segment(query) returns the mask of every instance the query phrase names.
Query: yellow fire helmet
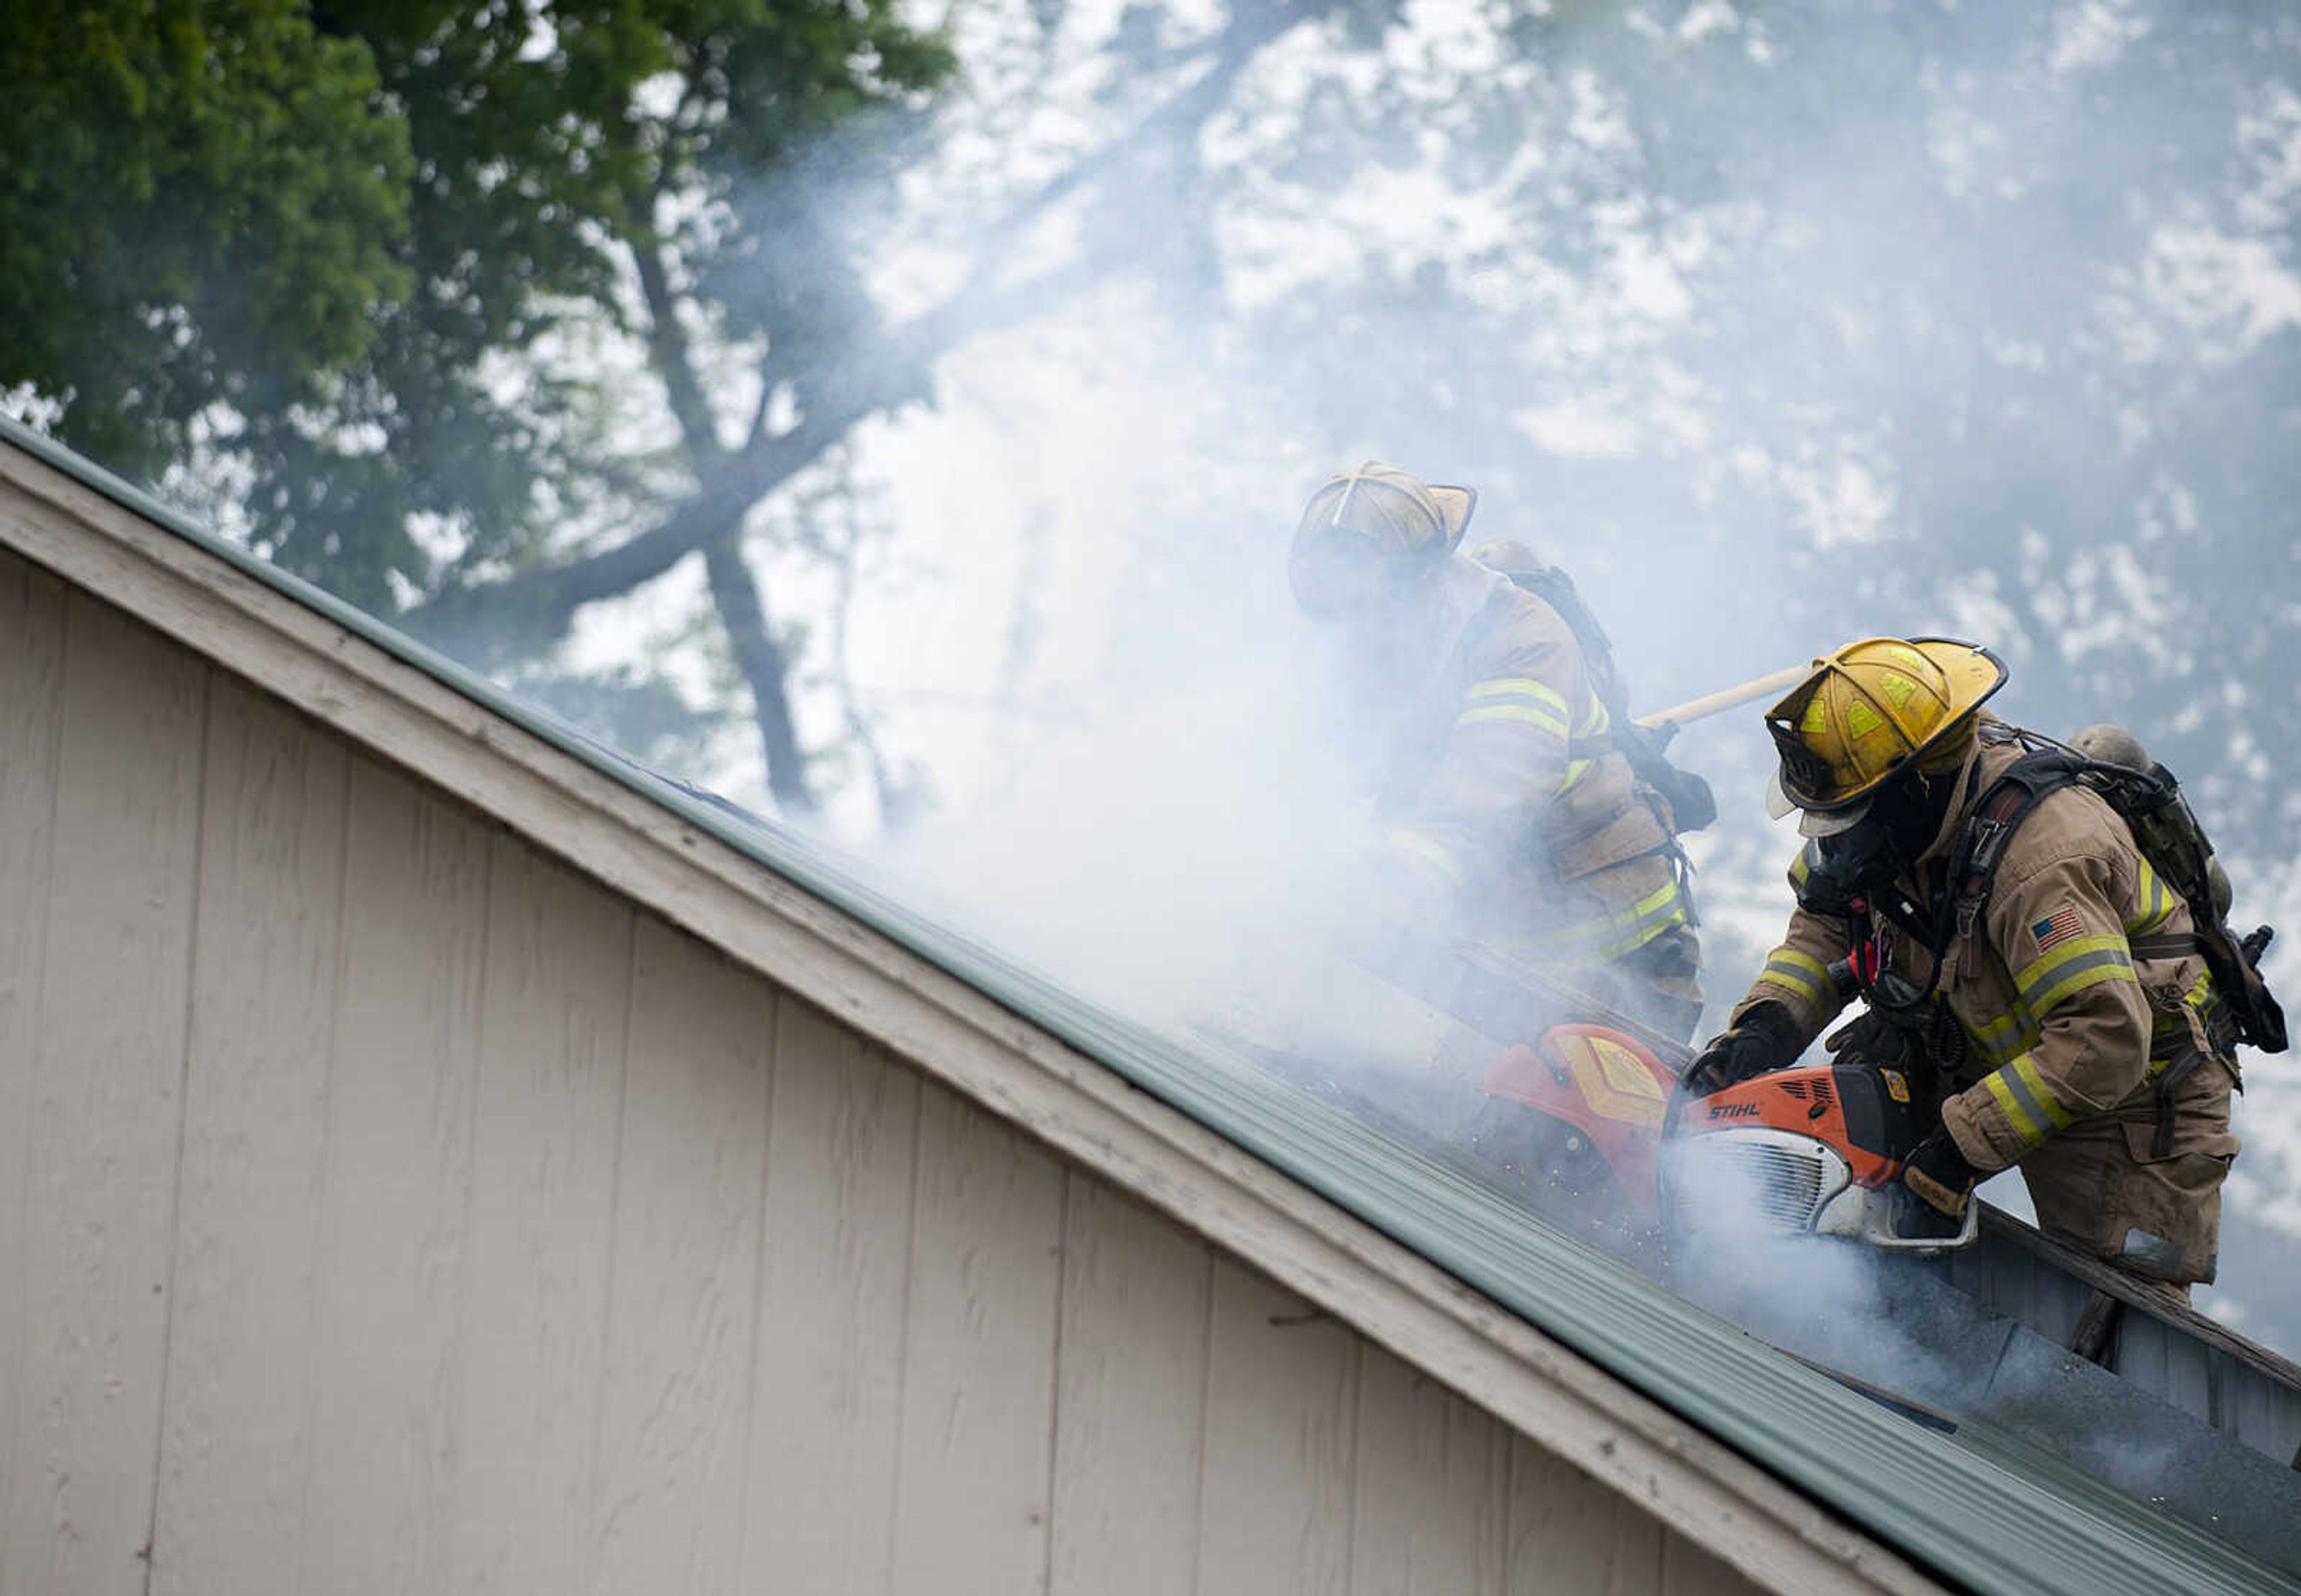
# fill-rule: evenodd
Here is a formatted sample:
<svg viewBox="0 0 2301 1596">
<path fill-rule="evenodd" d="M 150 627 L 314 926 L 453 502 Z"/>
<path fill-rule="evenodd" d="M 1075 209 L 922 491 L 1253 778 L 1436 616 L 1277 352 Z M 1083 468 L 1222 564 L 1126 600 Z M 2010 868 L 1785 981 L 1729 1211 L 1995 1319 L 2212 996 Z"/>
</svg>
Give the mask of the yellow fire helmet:
<svg viewBox="0 0 2301 1596">
<path fill-rule="evenodd" d="M 1781 760 L 1768 793 L 1769 814 L 1778 819 L 1794 808 L 1804 811 L 1799 830 L 1809 837 L 1834 834 L 1859 822 L 1881 783 L 1946 743 L 1963 744 L 1952 734 L 1970 724 L 1973 712 L 2004 684 L 2009 672 L 1996 655 L 1975 644 L 1939 638 L 1878 639 L 1855 641 L 1814 661 L 1812 673 L 1765 714 Z"/>
<path fill-rule="evenodd" d="M 1313 614 L 1334 614 L 1373 599 L 1395 584 L 1401 569 L 1432 564 L 1459 546 L 1477 503 L 1474 489 L 1431 485 L 1394 466 L 1369 460 L 1326 481 L 1311 497 L 1298 524 L 1290 553 L 1290 579 L 1298 601 Z"/>
</svg>

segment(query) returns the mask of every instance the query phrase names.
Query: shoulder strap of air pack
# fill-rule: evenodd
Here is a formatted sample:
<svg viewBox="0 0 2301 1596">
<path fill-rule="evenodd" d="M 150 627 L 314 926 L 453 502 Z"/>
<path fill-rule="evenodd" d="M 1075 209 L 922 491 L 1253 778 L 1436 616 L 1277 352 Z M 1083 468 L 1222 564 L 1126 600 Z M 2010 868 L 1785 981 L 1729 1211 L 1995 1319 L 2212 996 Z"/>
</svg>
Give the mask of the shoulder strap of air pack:
<svg viewBox="0 0 2301 1596">
<path fill-rule="evenodd" d="M 1631 719 L 1607 635 L 1578 595 L 1569 573 L 1548 565 L 1535 570 L 1512 570 L 1507 572 L 1513 584 L 1542 599 L 1564 621 L 1582 651 L 1586 675 L 1594 697 L 1606 711 L 1610 731 L 1595 737 L 1576 737 L 1577 747 L 1591 753 L 1610 746 L 1624 754 L 1638 780 L 1661 795 L 1668 807 L 1668 826 L 1676 832 L 1701 830 L 1716 819 L 1715 798 L 1705 778 L 1678 767 L 1664 755 L 1659 740 Z"/>
<path fill-rule="evenodd" d="M 2288 1037 L 2281 1011 L 2259 973 L 2258 963 L 2272 933 L 2264 926 L 2242 941 L 2232 933 L 2213 898 L 2207 871 L 2210 849 L 2171 774 L 2160 765 L 2146 772 L 2093 761 L 2071 749 L 2050 743 L 2031 748 L 1999 775 L 1974 806 L 1952 868 L 1958 937 L 1966 937 L 1980 923 L 2007 847 L 2022 822 L 2052 793 L 2081 782 L 2103 798 L 2119 817 L 2143 856 L 2190 909 L 2191 932 L 2134 938 L 2131 948 L 2139 958 L 2171 958 L 2196 953 L 2205 959 L 2238 1038 L 2268 1053 L 2285 1050 Z"/>
<path fill-rule="evenodd" d="M 1955 934 L 1962 939 L 1971 934 L 1987 906 L 2004 855 L 2021 823 L 2053 793 L 2075 783 L 2084 758 L 2067 750 L 2050 747 L 2027 752 L 1997 777 L 1973 805 L 1954 857 L 1950 887 L 1955 897 Z"/>
</svg>

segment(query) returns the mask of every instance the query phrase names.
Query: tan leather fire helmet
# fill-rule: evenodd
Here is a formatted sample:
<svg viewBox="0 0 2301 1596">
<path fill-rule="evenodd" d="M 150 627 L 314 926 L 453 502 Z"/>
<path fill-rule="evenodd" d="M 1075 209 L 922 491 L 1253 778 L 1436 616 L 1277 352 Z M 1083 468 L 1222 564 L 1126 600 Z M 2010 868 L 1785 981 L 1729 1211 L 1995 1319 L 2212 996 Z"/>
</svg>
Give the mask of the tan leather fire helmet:
<svg viewBox="0 0 2301 1596">
<path fill-rule="evenodd" d="M 1475 489 L 1427 483 L 1399 468 L 1370 460 L 1351 470 L 1331 478 L 1312 495 L 1296 528 L 1290 553 L 1290 579 L 1298 601 L 1312 614 L 1333 614 L 1377 597 L 1418 569 L 1433 566 L 1460 544 L 1476 504 Z"/>
</svg>

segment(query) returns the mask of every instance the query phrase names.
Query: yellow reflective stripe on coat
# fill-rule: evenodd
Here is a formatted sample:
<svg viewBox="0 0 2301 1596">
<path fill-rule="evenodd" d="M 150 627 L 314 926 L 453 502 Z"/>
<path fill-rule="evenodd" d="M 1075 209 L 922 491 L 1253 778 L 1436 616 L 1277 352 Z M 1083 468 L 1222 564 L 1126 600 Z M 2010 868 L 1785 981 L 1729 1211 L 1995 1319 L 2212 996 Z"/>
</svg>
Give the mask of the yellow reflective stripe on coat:
<svg viewBox="0 0 2301 1596">
<path fill-rule="evenodd" d="M 1824 990 L 1831 984 L 1826 966 L 1819 960 L 1794 948 L 1778 947 L 1770 955 L 1758 979 L 1759 982 L 1771 982 L 1792 990 L 1817 1007 L 1824 1003 Z"/>
<path fill-rule="evenodd" d="M 1538 679 L 1520 677 L 1496 677 L 1479 681 L 1468 688 L 1466 696 L 1472 698 L 1508 698 L 1512 697 L 1524 698 L 1548 704 L 1562 720 L 1569 714 L 1569 706 L 1563 696 Z"/>
<path fill-rule="evenodd" d="M 1569 708 L 1562 695 L 1536 679 L 1519 677 L 1498 677 L 1474 682 L 1465 693 L 1470 706 L 1457 715 L 1457 726 L 1506 721 L 1515 721 L 1533 724 L 1564 740 L 1568 736 Z"/>
<path fill-rule="evenodd" d="M 1636 949 L 1676 925 L 1690 923 L 1689 905 L 1679 884 L 1674 878 L 1621 912 L 1563 927 L 1539 938 L 1536 945 L 1544 951 L 1562 954 L 1582 951 L 1604 960 L 1619 957 Z"/>
<path fill-rule="evenodd" d="M 1618 957 L 1646 944 L 1668 930 L 1691 922 L 1690 907 L 1679 883 L 1675 879 L 1635 906 L 1632 913 L 1636 916 L 1627 935 L 1600 950 L 1606 957 Z"/>
<path fill-rule="evenodd" d="M 1564 777 L 1554 790 L 1555 796 L 1562 796 L 1572 790 L 1588 773 L 1596 762 L 1590 759 L 1575 759 L 1569 762 Z"/>
<path fill-rule="evenodd" d="M 2024 1007 L 2017 1006 L 2012 1012 L 1983 1024 L 1967 1027 L 1967 1033 L 1977 1051 L 1992 1063 L 2002 1063 L 2028 1050 L 2042 1039 L 2042 1029 Z"/>
<path fill-rule="evenodd" d="M 1415 831 L 1402 828 L 1389 831 L 1388 841 L 1438 869 L 1452 884 L 1459 886 L 1467 880 L 1468 872 L 1452 852 L 1433 838 Z"/>
<path fill-rule="evenodd" d="M 1688 907 L 1678 882 L 1673 879 L 1632 906 L 1627 912 L 1610 917 L 1603 924 L 1608 931 L 1619 931 L 1621 934 L 1601 945 L 1597 950 L 1602 957 L 1617 958 L 1647 943 L 1673 926 L 1688 922 Z"/>
<path fill-rule="evenodd" d="M 2153 931 L 2170 916 L 2177 900 L 2145 857 L 2139 857 L 2135 916 L 2125 920 L 2124 928 L 2129 935 Z"/>
<path fill-rule="evenodd" d="M 1457 728 L 1501 722 L 1517 722 L 1529 724 L 1562 741 L 1567 737 L 1564 723 L 1541 707 L 1527 704 L 1508 703 L 1482 706 L 1465 710 L 1456 718 Z"/>
<path fill-rule="evenodd" d="M 2024 1052 L 2010 1064 L 1984 1078 L 1984 1083 L 2023 1145 L 2033 1147 L 2042 1143 L 2054 1131 L 2067 1127 L 2076 1117 L 2049 1088 L 2029 1053 Z"/>
<path fill-rule="evenodd" d="M 2060 1003 L 2080 990 L 2111 980 L 2137 980 L 2127 940 L 2121 932 L 2075 938 L 2054 948 L 2014 976 L 2021 1005 L 2031 1017 L 2040 1020 Z"/>
<path fill-rule="evenodd" d="M 2012 1011 L 1985 1024 L 1965 1027 L 1977 1051 L 1992 1063 L 2004 1063 L 2025 1053 L 2043 1037 L 2041 1017 L 2073 994 L 2093 985 L 2114 980 L 2138 980 L 2123 935 L 2104 935 L 2071 940 L 2025 968 L 2014 979 L 2020 995 Z"/>
</svg>

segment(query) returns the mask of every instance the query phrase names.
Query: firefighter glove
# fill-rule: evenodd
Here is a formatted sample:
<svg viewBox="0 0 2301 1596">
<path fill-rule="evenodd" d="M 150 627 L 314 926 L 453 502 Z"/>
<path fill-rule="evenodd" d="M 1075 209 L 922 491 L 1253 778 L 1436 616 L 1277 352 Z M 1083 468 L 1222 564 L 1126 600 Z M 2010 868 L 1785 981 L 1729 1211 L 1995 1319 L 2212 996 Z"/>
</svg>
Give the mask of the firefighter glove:
<svg viewBox="0 0 2301 1596">
<path fill-rule="evenodd" d="M 1705 1096 L 1793 1063 L 1803 1049 L 1805 1038 L 1785 1007 L 1768 1001 L 1749 1009 L 1736 1025 L 1716 1036 L 1689 1066 L 1683 1077 L 1684 1089 L 1689 1096 Z"/>
<path fill-rule="evenodd" d="M 1929 1207 L 1953 1220 L 1962 1220 L 1972 1189 L 1980 1174 L 1966 1159 L 1946 1130 L 1940 1130 L 1928 1138 L 1913 1151 L 1904 1167 L 1904 1182 L 1912 1192 Z"/>
<path fill-rule="evenodd" d="M 1869 1008 L 1825 1039 L 1824 1049 L 1841 1062 L 1855 1062 L 1905 1067 L 1910 1058 L 1911 1029 L 1878 1008 Z"/>
</svg>

